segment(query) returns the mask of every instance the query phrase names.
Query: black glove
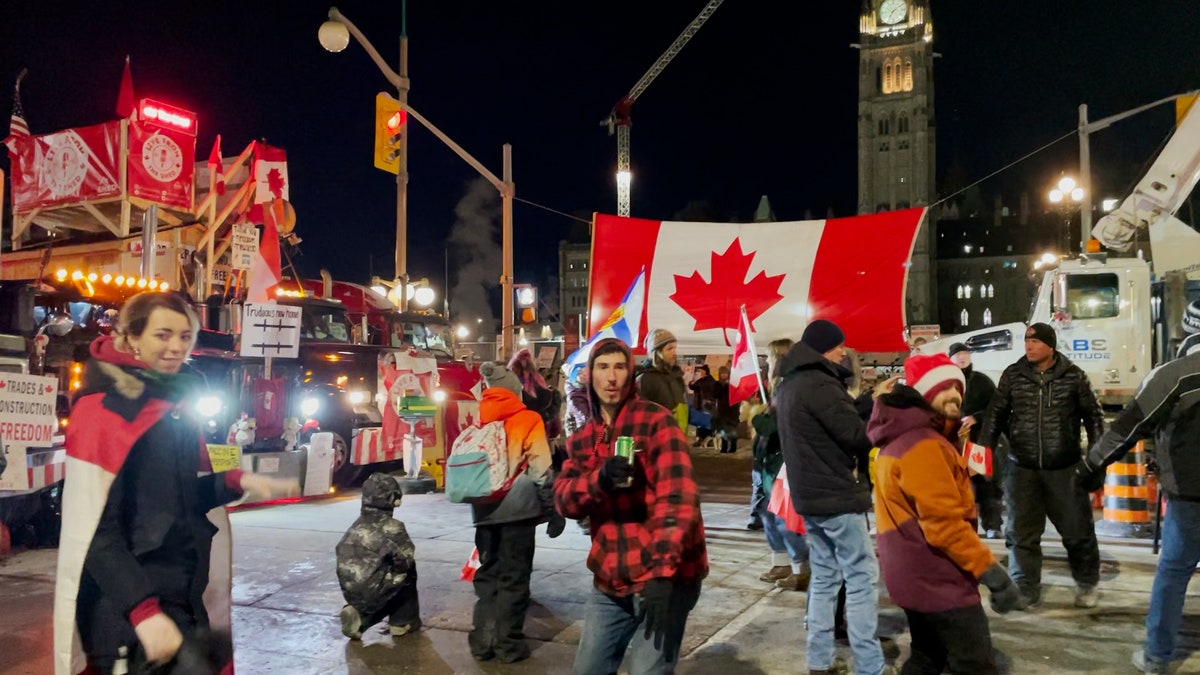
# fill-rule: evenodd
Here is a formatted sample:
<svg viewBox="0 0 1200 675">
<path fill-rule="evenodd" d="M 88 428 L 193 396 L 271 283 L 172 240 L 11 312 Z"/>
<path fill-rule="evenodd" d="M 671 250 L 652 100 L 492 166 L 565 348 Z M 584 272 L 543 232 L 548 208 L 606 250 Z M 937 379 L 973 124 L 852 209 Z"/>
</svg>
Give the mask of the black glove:
<svg viewBox="0 0 1200 675">
<path fill-rule="evenodd" d="M 634 476 L 634 464 L 622 456 L 612 456 L 601 468 L 599 474 L 600 487 L 606 491 L 610 491 L 620 487 Z"/>
<path fill-rule="evenodd" d="M 980 582 L 989 589 L 991 594 L 990 601 L 992 609 L 998 613 L 1003 614 L 1013 610 L 1023 608 L 1023 599 L 1019 589 L 1013 582 L 1005 569 L 997 562 L 991 566 L 980 578 Z"/>
<path fill-rule="evenodd" d="M 671 602 L 674 586 L 670 580 L 665 578 L 653 578 L 645 583 L 638 617 L 645 627 L 644 638 L 648 640 L 652 637 L 655 649 L 663 652 L 667 663 L 674 662 L 678 648 L 679 639 L 675 635 L 681 622 L 673 620 Z"/>
<path fill-rule="evenodd" d="M 565 528 L 566 522 L 565 518 L 555 510 L 549 516 L 547 531 L 549 537 L 553 539 L 561 535 Z"/>
<path fill-rule="evenodd" d="M 1101 489 L 1104 484 L 1106 472 L 1104 467 L 1092 467 L 1086 459 L 1076 466 L 1076 482 L 1084 492 L 1091 493 Z"/>
</svg>

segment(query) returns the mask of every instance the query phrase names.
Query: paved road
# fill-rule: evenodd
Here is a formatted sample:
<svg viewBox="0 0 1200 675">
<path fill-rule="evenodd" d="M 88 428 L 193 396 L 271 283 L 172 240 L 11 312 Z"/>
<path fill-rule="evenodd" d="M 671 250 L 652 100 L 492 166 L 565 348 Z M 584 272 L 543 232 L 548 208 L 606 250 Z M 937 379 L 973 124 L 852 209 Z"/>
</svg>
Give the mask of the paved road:
<svg viewBox="0 0 1200 675">
<path fill-rule="evenodd" d="M 464 646 L 473 599 L 471 586 L 457 578 L 474 540 L 467 508 L 447 503 L 441 495 L 409 496 L 397 513 L 415 539 L 421 572 L 421 601 L 426 630 L 397 640 L 371 630 L 360 643 L 341 637 L 336 613 L 343 604 L 334 574 L 333 546 L 357 514 L 357 498 L 351 495 L 319 502 L 244 511 L 234 515 L 235 551 L 234 615 L 238 672 L 301 675 L 321 673 L 568 673 L 579 638 L 590 577 L 583 564 L 589 541 L 572 526 L 555 541 L 539 534 L 533 581 L 533 601 L 527 625 L 534 657 L 512 666 L 474 663 Z M 749 459 L 744 451 L 732 456 L 700 452 L 697 457 L 712 568 L 702 599 L 690 617 L 679 673 L 796 673 L 803 669 L 805 594 L 771 589 L 756 578 L 770 563 L 760 534 L 745 530 Z M 1070 581 L 1062 549 L 1047 536 L 1046 604 L 1038 613 L 991 617 L 991 628 L 1005 673 L 1133 673 L 1128 654 L 1140 642 L 1154 562 L 1145 542 L 1105 541 L 1101 607 L 1090 611 L 1072 609 Z M 0 670 L 1 674 L 50 673 L 49 629 L 55 551 L 29 551 L 0 563 Z M 895 636 L 903 652 L 908 652 L 902 613 L 883 600 L 880 633 Z M 1200 645 L 1200 596 L 1189 596 L 1184 646 L 1191 653 Z M 1188 658 L 1180 672 L 1200 673 L 1199 655 Z"/>
</svg>

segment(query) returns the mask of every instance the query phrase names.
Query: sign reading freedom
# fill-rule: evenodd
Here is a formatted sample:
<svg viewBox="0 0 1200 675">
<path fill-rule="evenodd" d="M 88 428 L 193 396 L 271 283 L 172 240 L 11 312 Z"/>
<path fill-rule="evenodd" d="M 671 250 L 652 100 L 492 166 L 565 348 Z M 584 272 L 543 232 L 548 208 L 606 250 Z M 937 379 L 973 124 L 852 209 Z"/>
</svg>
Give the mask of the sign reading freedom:
<svg viewBox="0 0 1200 675">
<path fill-rule="evenodd" d="M 0 490 L 28 490 L 28 478 L 26 464 L 26 448 L 31 447 L 50 447 L 55 429 L 57 385 L 55 378 L 11 373 L 0 375 L 0 442 L 9 459 L 9 466 L 0 480 Z"/>
</svg>

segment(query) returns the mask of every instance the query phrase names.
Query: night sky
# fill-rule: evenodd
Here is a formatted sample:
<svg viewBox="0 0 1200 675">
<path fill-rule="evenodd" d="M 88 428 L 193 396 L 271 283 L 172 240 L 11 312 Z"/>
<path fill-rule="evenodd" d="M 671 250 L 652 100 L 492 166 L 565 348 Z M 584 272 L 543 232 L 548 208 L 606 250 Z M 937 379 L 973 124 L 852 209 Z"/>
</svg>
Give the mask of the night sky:
<svg viewBox="0 0 1200 675">
<path fill-rule="evenodd" d="M 12 82 L 21 66 L 30 70 L 21 93 L 33 134 L 112 120 L 124 56 L 131 55 L 135 91 L 198 113 L 197 158 L 206 158 L 218 132 L 229 157 L 257 138 L 286 149 L 305 275 L 327 266 L 338 278 L 366 282 L 369 272 L 391 276 L 395 202 L 394 177 L 371 166 L 374 95 L 390 86 L 354 40 L 342 54 L 326 53 L 315 37 L 330 5 L 326 2 L 25 2 L 10 8 L 0 31 L 0 118 L 10 110 Z M 856 188 L 857 43 L 860 2 L 727 1 L 633 108 L 634 216 L 748 221 L 761 195 L 767 194 L 780 220 L 853 214 Z M 512 143 L 517 196 L 585 219 L 592 211 L 615 212 L 615 142 L 598 123 L 699 11 L 706 0 L 576 2 L 409 0 L 411 104 L 499 175 L 502 143 Z M 1082 101 L 1097 119 L 1200 85 L 1200 10 L 1194 0 L 1009 2 L 933 1 L 939 194 L 985 176 L 1074 128 Z M 472 282 L 467 267 L 489 282 L 499 276 L 498 248 L 480 244 L 499 229 L 499 201 L 491 187 L 471 189 L 476 173 L 429 133 L 415 126 L 410 145 L 409 271 L 441 287 L 446 241 L 457 226 L 450 250 L 451 284 Z M 1173 113 L 1165 106 L 1093 137 L 1096 191 L 1124 197 L 1169 130 Z M 519 202 L 515 207 L 516 281 L 543 284 L 557 271 L 557 242 L 579 228 L 569 219 Z M 979 186 L 984 195 L 1042 194 L 1062 170 L 1075 171 L 1078 146 L 1069 139 Z M 398 60 L 401 3 L 347 0 L 337 5 L 389 60 Z"/>
</svg>

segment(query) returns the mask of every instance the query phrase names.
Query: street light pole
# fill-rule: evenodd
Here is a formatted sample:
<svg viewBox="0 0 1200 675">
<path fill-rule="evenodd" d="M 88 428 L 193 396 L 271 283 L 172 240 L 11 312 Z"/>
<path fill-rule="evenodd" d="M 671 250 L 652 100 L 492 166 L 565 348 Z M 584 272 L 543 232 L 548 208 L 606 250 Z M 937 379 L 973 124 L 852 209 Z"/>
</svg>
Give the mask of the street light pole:
<svg viewBox="0 0 1200 675">
<path fill-rule="evenodd" d="M 397 178 L 397 199 L 395 265 L 395 276 L 401 287 L 399 308 L 402 313 L 408 309 L 407 240 L 408 155 L 409 137 L 408 129 L 402 127 Z M 402 20 L 401 26 L 399 70 L 397 84 L 398 100 L 402 106 L 407 107 L 410 82 L 408 76 L 408 41 L 406 27 L 406 0 L 402 0 L 401 5 Z"/>
<path fill-rule="evenodd" d="M 512 206 L 515 193 L 511 164 L 511 144 L 503 144 L 503 180 L 497 176 L 407 103 L 408 80 L 407 75 L 407 38 L 403 34 L 401 40 L 401 74 L 392 70 L 358 28 L 335 8 L 331 8 L 328 15 L 330 20 L 321 30 L 322 44 L 331 51 L 342 51 L 349 38 L 324 34 L 327 25 L 336 24 L 344 27 L 358 41 L 388 80 L 392 83 L 403 98 L 398 101 L 411 119 L 422 125 L 491 183 L 499 192 L 502 198 L 502 272 L 500 281 L 503 295 L 502 310 L 506 315 L 502 318 L 502 358 L 508 359 L 513 351 L 512 233 Z M 407 142 L 402 143 L 400 171 L 398 175 L 397 225 L 398 235 L 403 226 L 400 217 L 406 204 L 406 162 Z M 397 272 L 399 276 L 403 259 L 401 245 L 402 238 L 398 238 L 397 253 Z M 405 285 L 402 295 L 406 303 L 407 289 Z"/>
<path fill-rule="evenodd" d="M 1063 237 L 1061 241 L 1064 245 L 1063 253 L 1067 254 L 1071 253 L 1070 217 L 1074 207 L 1072 205 L 1085 205 L 1086 192 L 1074 179 L 1068 176 L 1063 176 L 1049 192 L 1047 196 L 1049 201 L 1057 207 L 1065 219 Z M 1081 253 L 1086 253 L 1087 239 L 1083 239 Z M 1081 214 L 1086 207 L 1081 206 Z"/>
<path fill-rule="evenodd" d="M 323 46 L 330 51 L 339 52 L 345 48 L 348 38 L 340 28 L 327 32 L 327 28 L 341 26 L 361 45 L 388 81 L 396 88 L 399 102 L 406 108 L 410 84 L 408 73 L 408 50 L 406 26 L 406 1 L 401 1 L 402 21 L 400 47 L 399 72 L 393 71 L 370 42 L 352 22 L 339 12 L 336 7 L 331 7 L 328 13 L 329 21 L 320 28 L 319 37 Z M 402 128 L 397 177 L 395 269 L 395 277 L 399 284 L 399 309 L 405 312 L 408 304 L 408 280 L 406 260 L 407 242 L 407 194 L 408 174 L 407 170 L 408 130 Z"/>
<path fill-rule="evenodd" d="M 502 315 L 501 319 L 502 351 L 499 358 L 506 360 L 513 356 L 513 333 L 514 311 L 512 231 L 512 218 L 513 192 L 511 144 L 503 144 L 503 185 L 501 189 L 502 197 L 502 271 L 500 281 L 502 289 Z"/>
<path fill-rule="evenodd" d="M 1090 146 L 1087 105 L 1082 103 L 1079 107 L 1079 146 L 1080 186 L 1083 191 L 1083 200 L 1081 204 L 1080 250 L 1081 254 L 1086 254 L 1088 250 L 1087 245 L 1091 237 L 1093 204 L 1090 163 Z"/>
</svg>

